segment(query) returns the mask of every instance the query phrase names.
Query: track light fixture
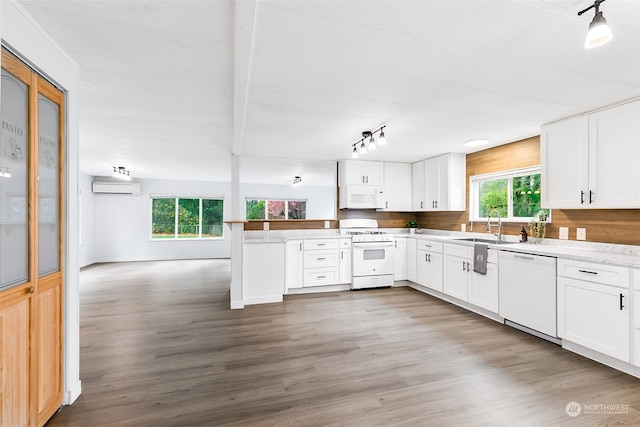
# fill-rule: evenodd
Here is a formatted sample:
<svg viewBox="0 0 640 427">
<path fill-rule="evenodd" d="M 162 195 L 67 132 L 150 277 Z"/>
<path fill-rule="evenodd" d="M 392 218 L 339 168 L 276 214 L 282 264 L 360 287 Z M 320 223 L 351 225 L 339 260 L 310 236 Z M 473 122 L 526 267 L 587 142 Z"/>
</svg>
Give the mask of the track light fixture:
<svg viewBox="0 0 640 427">
<path fill-rule="evenodd" d="M 599 10 L 600 4 L 606 0 L 595 0 L 594 4 L 579 12 L 578 11 L 578 16 L 580 16 L 587 11 L 595 7 L 595 15 L 589 26 L 589 30 L 585 42 L 585 48 L 589 49 L 601 46 L 605 44 L 613 38 L 611 30 L 608 25 L 606 20 L 603 15 Z"/>
<path fill-rule="evenodd" d="M 352 144 L 352 158 L 357 158 L 361 155 L 367 153 L 367 150 L 371 151 L 376 150 L 378 145 L 386 145 L 386 138 L 383 129 L 387 126 L 381 126 L 380 128 L 374 131 L 362 131 L 362 138 L 357 142 Z M 378 132 L 380 133 L 377 145 L 374 136 Z"/>
<path fill-rule="evenodd" d="M 113 177 L 120 179 L 127 180 L 131 180 L 131 178 L 130 171 L 126 170 L 126 168 L 122 166 L 117 167 L 113 165 Z"/>
<path fill-rule="evenodd" d="M 293 180 L 293 186 L 296 187 L 300 185 L 302 185 L 302 180 L 301 176 L 295 176 Z"/>
</svg>

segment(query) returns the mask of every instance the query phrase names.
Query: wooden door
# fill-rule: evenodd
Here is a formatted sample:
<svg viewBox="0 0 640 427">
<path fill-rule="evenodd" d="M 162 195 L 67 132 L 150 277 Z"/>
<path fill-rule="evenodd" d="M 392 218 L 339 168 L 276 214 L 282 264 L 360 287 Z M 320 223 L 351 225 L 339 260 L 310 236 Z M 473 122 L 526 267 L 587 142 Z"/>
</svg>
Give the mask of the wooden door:
<svg viewBox="0 0 640 427">
<path fill-rule="evenodd" d="M 0 139 L 0 301 L 0 373 L 1 377 L 0 400 L 0 426 L 44 425 L 62 403 L 63 383 L 63 271 L 62 266 L 63 170 L 64 94 L 38 75 L 15 57 L 2 49 L 2 99 Z"/>
</svg>

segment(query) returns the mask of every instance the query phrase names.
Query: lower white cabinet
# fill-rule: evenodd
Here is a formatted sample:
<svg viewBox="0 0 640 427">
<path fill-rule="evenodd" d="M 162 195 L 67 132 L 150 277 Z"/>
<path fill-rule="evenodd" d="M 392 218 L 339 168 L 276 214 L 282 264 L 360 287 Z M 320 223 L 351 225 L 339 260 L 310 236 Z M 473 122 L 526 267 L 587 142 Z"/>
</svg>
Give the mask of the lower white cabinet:
<svg viewBox="0 0 640 427">
<path fill-rule="evenodd" d="M 417 283 L 432 289 L 442 292 L 443 288 L 443 258 L 442 251 L 443 243 L 425 240 L 418 240 L 417 245 Z"/>
<path fill-rule="evenodd" d="M 407 276 L 407 280 L 417 283 L 417 239 L 413 238 L 406 238 L 406 256 Z"/>
<path fill-rule="evenodd" d="M 285 255 L 285 288 L 288 289 L 301 288 L 303 284 L 303 245 L 302 240 L 291 240 L 286 242 Z"/>
<path fill-rule="evenodd" d="M 601 265 L 558 259 L 558 272 L 566 274 L 558 277 L 558 336 L 563 339 L 626 362 L 630 362 L 630 298 L 628 268 Z M 598 283 L 599 279 L 608 283 Z"/>
<path fill-rule="evenodd" d="M 487 270 L 486 274 L 480 274 L 473 271 L 473 246 L 448 243 L 444 245 L 444 279 L 443 292 L 446 294 L 494 313 L 498 313 L 499 303 L 497 252 L 491 249 L 488 253 Z"/>
<path fill-rule="evenodd" d="M 407 248 L 407 238 L 396 238 L 394 242 L 394 281 L 407 280 L 408 278 Z"/>
<path fill-rule="evenodd" d="M 339 280 L 339 249 L 340 239 L 323 239 L 319 240 L 303 240 L 303 287 L 320 286 L 338 284 Z"/>
<path fill-rule="evenodd" d="M 352 258 L 351 239 L 340 239 L 339 260 L 339 280 L 338 280 L 340 284 L 350 284 L 352 281 Z"/>
</svg>

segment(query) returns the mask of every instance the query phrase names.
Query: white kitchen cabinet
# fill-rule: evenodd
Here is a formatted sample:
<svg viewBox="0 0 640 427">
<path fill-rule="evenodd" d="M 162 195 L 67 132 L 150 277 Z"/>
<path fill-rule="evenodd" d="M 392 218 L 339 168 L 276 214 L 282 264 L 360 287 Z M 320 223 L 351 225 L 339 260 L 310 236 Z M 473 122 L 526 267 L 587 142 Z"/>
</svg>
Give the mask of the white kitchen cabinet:
<svg viewBox="0 0 640 427">
<path fill-rule="evenodd" d="M 383 211 L 410 211 L 412 207 L 411 201 L 412 195 L 412 181 L 411 164 L 407 163 L 384 162 L 384 197 L 385 199 Z"/>
<path fill-rule="evenodd" d="M 407 251 L 407 238 L 395 238 L 394 245 L 394 252 L 393 256 L 394 262 L 394 281 L 407 280 L 408 278 Z"/>
<path fill-rule="evenodd" d="M 541 206 L 545 208 L 629 208 L 640 207 L 640 170 L 637 166 L 637 159 L 640 154 L 640 100 L 545 125 L 541 129 Z"/>
<path fill-rule="evenodd" d="M 412 164 L 412 211 L 421 211 L 425 209 L 425 195 L 426 197 L 425 188 L 425 161 L 420 161 Z"/>
<path fill-rule="evenodd" d="M 623 267 L 607 266 L 590 263 L 558 259 L 558 279 L 557 283 L 558 299 L 558 336 L 563 339 L 626 362 L 630 362 L 630 310 L 628 269 Z"/>
<path fill-rule="evenodd" d="M 352 243 L 351 239 L 340 239 L 339 258 L 339 283 L 344 284 L 350 284 L 352 281 Z"/>
<path fill-rule="evenodd" d="M 417 283 L 417 239 L 413 238 L 406 238 L 406 254 L 407 276 L 407 280 Z"/>
<path fill-rule="evenodd" d="M 443 268 L 442 243 L 428 240 L 418 240 L 417 245 L 417 273 L 416 282 L 421 285 L 442 292 L 443 290 Z"/>
<path fill-rule="evenodd" d="M 499 303 L 497 253 L 493 248 L 488 251 L 487 270 L 486 274 L 480 274 L 473 271 L 473 256 L 474 250 L 473 246 L 450 243 L 446 243 L 444 247 L 444 278 L 443 293 L 494 313 L 498 313 Z"/>
<path fill-rule="evenodd" d="M 330 285 L 338 284 L 340 279 L 340 266 L 339 262 L 340 254 L 339 249 L 340 239 L 321 239 L 317 240 L 303 240 L 303 287 Z"/>
<path fill-rule="evenodd" d="M 302 240 L 291 240 L 286 242 L 285 251 L 285 283 L 286 289 L 301 288 L 303 284 L 303 245 Z"/>
<path fill-rule="evenodd" d="M 285 263 L 285 244 L 281 242 L 260 242 L 260 243 L 243 244 L 242 286 L 243 300 L 245 305 L 277 302 L 281 302 L 285 291 L 284 285 L 285 279 L 285 272 L 282 267 Z"/>
<path fill-rule="evenodd" d="M 485 275 L 470 271 L 470 280 L 468 284 L 468 302 L 474 305 L 495 313 L 499 313 L 499 288 L 498 275 L 499 269 L 498 264 L 492 263 L 487 263 L 487 271 Z M 471 263 L 471 270 L 473 270 L 473 266 Z"/>
<path fill-rule="evenodd" d="M 640 269 L 633 269 L 633 285 L 632 289 L 633 295 L 633 344 L 633 364 L 640 367 Z"/>
<path fill-rule="evenodd" d="M 339 186 L 341 187 L 347 185 L 359 185 L 382 186 L 384 185 L 384 162 L 353 160 L 341 160 L 339 163 Z"/>
<path fill-rule="evenodd" d="M 466 207 L 466 155 L 458 153 L 448 153 L 437 157 L 414 163 L 412 167 L 412 193 L 413 201 L 412 206 L 414 210 L 431 211 L 464 211 Z"/>
</svg>

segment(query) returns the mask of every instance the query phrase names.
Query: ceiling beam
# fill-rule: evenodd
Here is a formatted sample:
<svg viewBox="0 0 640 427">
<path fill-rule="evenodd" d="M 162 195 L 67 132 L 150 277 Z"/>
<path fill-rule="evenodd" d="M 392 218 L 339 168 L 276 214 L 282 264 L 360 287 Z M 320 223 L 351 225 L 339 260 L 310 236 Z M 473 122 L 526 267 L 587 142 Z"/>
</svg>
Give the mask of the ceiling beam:
<svg viewBox="0 0 640 427">
<path fill-rule="evenodd" d="M 234 7 L 234 96 L 233 137 L 232 141 L 231 154 L 236 155 L 242 154 L 247 101 L 249 89 L 255 20 L 257 8 L 257 0 L 234 0 Z"/>
</svg>

